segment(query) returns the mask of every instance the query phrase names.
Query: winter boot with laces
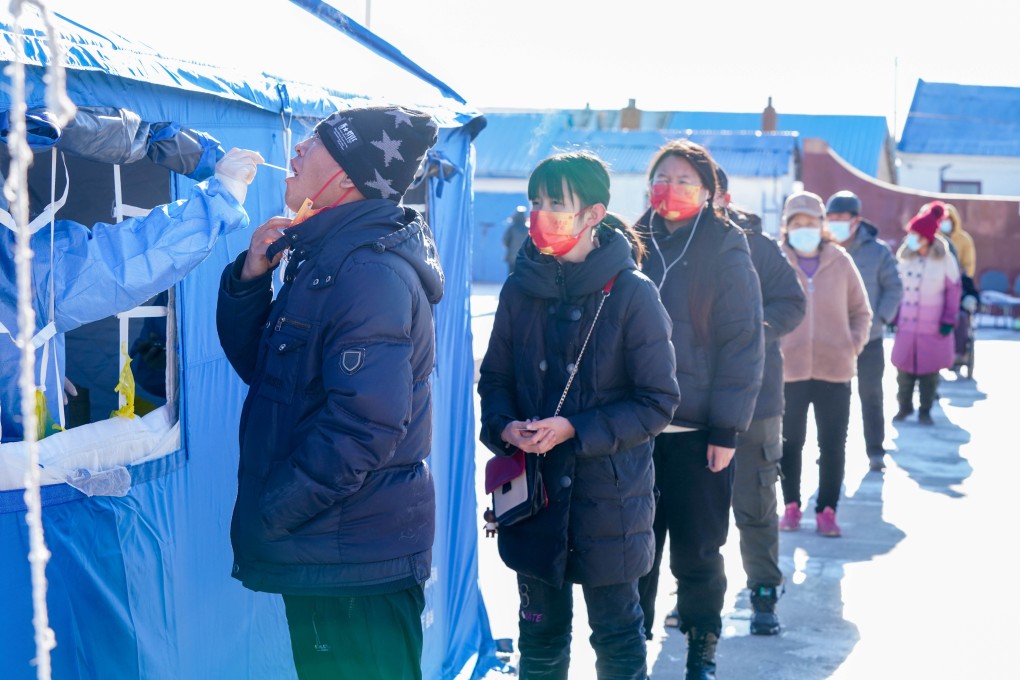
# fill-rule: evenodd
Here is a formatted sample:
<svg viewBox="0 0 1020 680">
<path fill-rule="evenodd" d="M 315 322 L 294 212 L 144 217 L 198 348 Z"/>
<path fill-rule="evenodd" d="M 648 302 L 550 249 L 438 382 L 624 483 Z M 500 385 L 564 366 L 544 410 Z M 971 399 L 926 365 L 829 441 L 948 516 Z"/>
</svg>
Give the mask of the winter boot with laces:
<svg viewBox="0 0 1020 680">
<path fill-rule="evenodd" d="M 685 680 L 716 680 L 716 666 L 715 657 L 718 635 L 714 632 L 696 628 L 691 628 L 687 633 L 687 654 Z"/>
<path fill-rule="evenodd" d="M 751 588 L 750 600 L 752 609 L 752 614 L 750 622 L 750 631 L 752 635 L 777 635 L 781 628 L 778 616 L 775 612 L 776 603 L 782 592 L 782 586 L 774 586 L 758 585 Z"/>
</svg>

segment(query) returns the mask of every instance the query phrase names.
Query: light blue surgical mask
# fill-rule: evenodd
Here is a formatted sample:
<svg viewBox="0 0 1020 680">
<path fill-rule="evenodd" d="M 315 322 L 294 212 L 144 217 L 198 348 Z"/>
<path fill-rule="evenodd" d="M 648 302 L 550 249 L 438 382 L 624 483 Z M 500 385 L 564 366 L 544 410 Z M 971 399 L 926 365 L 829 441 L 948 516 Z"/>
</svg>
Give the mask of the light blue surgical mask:
<svg viewBox="0 0 1020 680">
<path fill-rule="evenodd" d="M 920 250 L 922 243 L 919 235 L 913 232 L 907 234 L 904 240 L 905 246 L 910 250 L 916 252 Z"/>
<path fill-rule="evenodd" d="M 787 239 L 791 247 L 802 253 L 813 253 L 819 246 L 821 239 L 821 228 L 805 227 L 790 230 L 787 234 Z"/>
<path fill-rule="evenodd" d="M 829 230 L 835 239 L 841 243 L 849 239 L 851 232 L 851 221 L 830 221 L 828 224 Z"/>
<path fill-rule="evenodd" d="M 948 220 L 943 220 L 940 224 L 940 228 L 941 232 L 945 234 L 951 234 L 953 227 L 952 221 L 947 219 Z"/>
</svg>

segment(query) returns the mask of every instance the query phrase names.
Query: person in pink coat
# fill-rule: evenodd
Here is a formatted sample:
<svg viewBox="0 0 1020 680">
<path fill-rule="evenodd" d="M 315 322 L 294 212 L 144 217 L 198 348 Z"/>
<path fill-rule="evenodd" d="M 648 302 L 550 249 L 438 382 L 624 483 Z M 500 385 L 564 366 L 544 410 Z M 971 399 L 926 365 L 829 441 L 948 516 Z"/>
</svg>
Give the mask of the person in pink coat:
<svg viewBox="0 0 1020 680">
<path fill-rule="evenodd" d="M 799 531 L 802 517 L 801 478 L 809 409 L 813 410 L 818 442 L 819 483 L 815 507 L 817 533 L 829 537 L 841 537 L 841 529 L 836 520 L 836 511 L 845 473 L 845 459 L 851 400 L 851 381 L 855 376 L 858 356 L 869 339 L 873 315 L 864 283 L 852 258 L 828 233 L 825 205 L 817 194 L 802 191 L 790 195 L 785 202 L 782 219 L 783 247 L 806 294 L 806 314 L 801 323 L 780 340 L 784 361 L 784 396 L 782 470 L 782 491 L 785 507 L 778 526 L 781 531 Z"/>
<path fill-rule="evenodd" d="M 908 224 L 906 237 L 897 252 L 898 268 L 904 291 L 895 323 L 896 331 L 891 361 L 898 371 L 897 381 L 899 409 L 893 420 L 900 423 L 914 412 L 913 399 L 915 384 L 919 385 L 918 422 L 925 425 L 935 424 L 930 414 L 938 384 L 940 370 L 952 367 L 954 360 L 954 330 L 961 297 L 961 278 L 957 259 L 953 257 L 946 239 L 938 233 L 939 223 L 946 211 L 942 202 L 935 201 L 925 206 Z"/>
</svg>

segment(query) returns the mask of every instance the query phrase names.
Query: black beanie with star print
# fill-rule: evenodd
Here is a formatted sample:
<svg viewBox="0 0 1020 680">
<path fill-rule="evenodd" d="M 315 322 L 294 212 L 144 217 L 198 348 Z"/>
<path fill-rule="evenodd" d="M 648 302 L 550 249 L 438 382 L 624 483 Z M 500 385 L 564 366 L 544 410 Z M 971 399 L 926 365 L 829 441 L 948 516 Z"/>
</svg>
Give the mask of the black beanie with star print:
<svg viewBox="0 0 1020 680">
<path fill-rule="evenodd" d="M 414 178 L 427 152 L 437 141 L 438 131 L 436 123 L 429 115 L 419 111 L 397 106 L 349 109 L 332 114 L 317 125 L 315 131 L 330 154 L 348 175 L 365 198 L 381 198 L 399 202 Z"/>
</svg>

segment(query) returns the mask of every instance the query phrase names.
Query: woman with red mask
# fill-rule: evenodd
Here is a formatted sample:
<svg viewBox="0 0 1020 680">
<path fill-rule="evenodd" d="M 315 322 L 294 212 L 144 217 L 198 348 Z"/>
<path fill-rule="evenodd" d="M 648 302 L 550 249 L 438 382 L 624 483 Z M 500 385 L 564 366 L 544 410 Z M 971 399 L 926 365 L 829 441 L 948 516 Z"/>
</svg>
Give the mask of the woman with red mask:
<svg viewBox="0 0 1020 680">
<path fill-rule="evenodd" d="M 670 567 L 677 580 L 678 625 L 688 638 L 687 678 L 715 678 L 715 647 L 721 632 L 721 613 L 727 584 L 720 549 L 727 539 L 733 480 L 733 460 L 737 433 L 745 431 L 750 423 L 762 378 L 764 357 L 762 300 L 760 286 L 743 232 L 725 218 L 712 202 L 719 188 L 714 161 L 706 149 L 685 139 L 664 144 L 653 159 L 649 173 L 651 206 L 635 225 L 649 250 L 641 262 L 643 272 L 654 282 L 672 322 L 672 341 L 676 350 L 676 374 L 682 398 L 669 426 L 654 441 L 655 484 L 660 494 L 655 520 L 656 554 L 652 571 L 640 581 L 641 599 L 649 640 L 663 548 L 667 531 L 670 537 Z"/>
<path fill-rule="evenodd" d="M 573 583 L 583 586 L 599 679 L 644 679 L 647 673 L 642 615 L 637 581 L 651 566 L 654 551 L 652 438 L 667 425 L 679 401 L 668 319 L 652 282 L 638 271 L 634 256 L 642 248 L 622 221 L 608 214 L 609 176 L 604 163 L 592 154 L 581 152 L 555 155 L 539 164 L 530 177 L 528 193 L 531 201 L 530 233 L 502 289 L 487 350 L 480 369 L 481 441 L 497 455 L 510 455 L 516 448 L 538 457 L 549 501 L 536 515 L 510 526 L 498 526 L 499 555 L 517 574 L 520 603 L 520 678 L 566 677 L 569 663 Z"/>
</svg>

